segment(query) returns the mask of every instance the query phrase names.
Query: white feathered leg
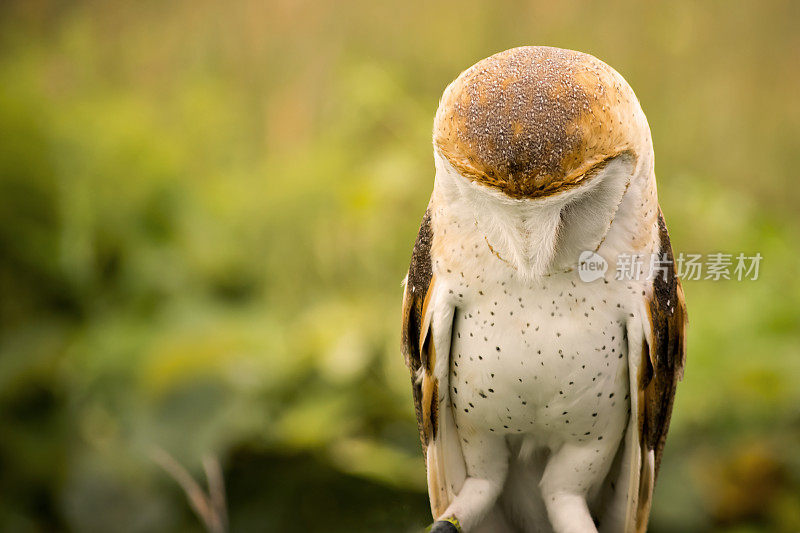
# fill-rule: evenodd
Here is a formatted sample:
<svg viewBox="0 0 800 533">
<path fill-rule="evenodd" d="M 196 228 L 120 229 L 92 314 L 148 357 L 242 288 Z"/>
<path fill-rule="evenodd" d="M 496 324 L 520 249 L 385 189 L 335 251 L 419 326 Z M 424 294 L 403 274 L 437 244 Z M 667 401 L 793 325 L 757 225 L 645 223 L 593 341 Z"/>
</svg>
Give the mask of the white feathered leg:
<svg viewBox="0 0 800 533">
<path fill-rule="evenodd" d="M 586 498 L 589 491 L 603 480 L 608 470 L 607 466 L 613 457 L 616 446 L 599 445 L 597 443 L 587 446 L 577 446 L 570 444 L 565 444 L 551 456 L 547 463 L 540 485 L 545 505 L 555 533 L 597 533 L 597 529 L 588 508 Z"/>
<path fill-rule="evenodd" d="M 475 527 L 494 505 L 503 488 L 508 470 L 508 448 L 504 437 L 482 434 L 469 436 L 462 440 L 462 448 L 467 470 L 467 477 L 461 489 L 449 506 L 439 519 L 453 517 L 457 518 L 464 532 L 468 533 L 473 531 Z"/>
</svg>

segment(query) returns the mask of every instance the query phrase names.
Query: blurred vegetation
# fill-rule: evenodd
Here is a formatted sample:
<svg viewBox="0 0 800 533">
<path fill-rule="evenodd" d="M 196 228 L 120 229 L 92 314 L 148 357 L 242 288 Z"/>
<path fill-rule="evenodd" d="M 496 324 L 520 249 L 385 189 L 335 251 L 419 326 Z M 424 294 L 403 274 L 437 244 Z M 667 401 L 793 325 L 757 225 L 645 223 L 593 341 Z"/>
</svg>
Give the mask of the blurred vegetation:
<svg viewBox="0 0 800 533">
<path fill-rule="evenodd" d="M 759 281 L 685 282 L 691 320 L 688 368 L 679 395 L 652 516 L 651 532 L 795 532 L 800 530 L 800 192 L 796 177 L 800 162 L 800 6 L 794 2 L 546 3 L 405 2 L 392 5 L 373 2 L 125 2 L 3 1 L 0 23 L 0 531 L 189 531 L 201 529 L 179 489 L 149 458 L 153 447 L 162 447 L 199 475 L 201 455 L 214 452 L 225 466 L 232 531 L 409 531 L 428 522 L 424 474 L 406 374 L 399 351 L 400 284 L 432 183 L 430 128 L 440 93 L 459 71 L 493 52 L 521 44 L 548 44 L 591 52 L 617 68 L 634 87 L 649 118 L 655 142 L 662 203 L 678 253 L 759 252 L 764 256 Z"/>
</svg>

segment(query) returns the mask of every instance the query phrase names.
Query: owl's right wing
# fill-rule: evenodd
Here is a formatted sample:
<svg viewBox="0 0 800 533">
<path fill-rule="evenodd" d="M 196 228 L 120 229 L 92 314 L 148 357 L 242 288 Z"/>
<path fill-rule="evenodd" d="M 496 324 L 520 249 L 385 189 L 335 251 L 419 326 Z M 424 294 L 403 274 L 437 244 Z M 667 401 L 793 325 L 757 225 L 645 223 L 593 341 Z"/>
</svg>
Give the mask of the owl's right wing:
<svg viewBox="0 0 800 533">
<path fill-rule="evenodd" d="M 682 378 L 686 355 L 685 333 L 688 320 L 682 287 L 675 271 L 673 252 L 663 216 L 659 213 L 658 223 L 659 237 L 658 257 L 666 264 L 666 271 L 657 275 L 642 296 L 640 313 L 630 319 L 627 330 L 631 417 L 621 448 L 622 453 L 612 469 L 615 475 L 609 475 L 605 501 L 611 503 L 604 506 L 600 529 L 601 533 L 621 531 L 628 533 L 642 533 L 646 532 L 656 478 L 660 464 L 678 382 Z"/>
<path fill-rule="evenodd" d="M 466 478 L 466 471 L 452 413 L 449 392 L 450 343 L 455 309 L 449 301 L 433 273 L 431 255 L 433 237 L 430 208 L 425 214 L 415 243 L 410 266 L 405 282 L 402 311 L 402 351 L 411 374 L 412 393 L 426 464 L 429 495 L 433 517 L 437 518 L 442 515 Z"/>
</svg>

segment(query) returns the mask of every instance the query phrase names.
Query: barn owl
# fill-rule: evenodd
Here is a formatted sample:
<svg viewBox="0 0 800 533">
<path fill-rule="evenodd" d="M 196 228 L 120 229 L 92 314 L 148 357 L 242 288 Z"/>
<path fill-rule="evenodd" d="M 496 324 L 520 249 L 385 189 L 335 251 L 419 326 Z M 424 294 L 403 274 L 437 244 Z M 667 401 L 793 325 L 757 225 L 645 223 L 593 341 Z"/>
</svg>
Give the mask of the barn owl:
<svg viewBox="0 0 800 533">
<path fill-rule="evenodd" d="M 677 386 L 684 368 L 686 312 L 681 284 L 675 273 L 671 245 L 657 197 L 652 142 L 647 120 L 633 91 L 619 73 L 589 54 L 548 47 L 519 47 L 496 54 L 470 67 L 445 89 L 434 121 L 433 138 L 435 172 L 433 191 L 418 234 L 404 286 L 402 340 L 425 457 L 434 532 L 644 532 Z M 637 267 L 621 276 L 621 266 L 638 257 Z"/>
</svg>

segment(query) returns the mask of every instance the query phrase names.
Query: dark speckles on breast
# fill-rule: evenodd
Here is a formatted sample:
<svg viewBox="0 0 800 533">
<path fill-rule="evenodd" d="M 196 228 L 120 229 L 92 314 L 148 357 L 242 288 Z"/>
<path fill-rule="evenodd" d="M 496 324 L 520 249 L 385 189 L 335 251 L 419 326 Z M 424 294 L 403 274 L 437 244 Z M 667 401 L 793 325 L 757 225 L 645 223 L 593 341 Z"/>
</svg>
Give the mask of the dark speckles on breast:
<svg viewBox="0 0 800 533">
<path fill-rule="evenodd" d="M 619 328 L 625 327 L 614 301 L 607 305 L 600 305 L 601 295 L 584 291 L 584 285 L 572 286 L 567 279 L 557 290 L 540 294 L 494 279 L 477 282 L 469 289 L 453 284 L 456 294 L 463 290 L 464 302 L 459 304 L 454 325 L 451 370 L 451 397 L 456 408 L 453 413 L 461 427 L 480 428 L 488 434 L 509 434 L 553 432 L 574 442 L 593 442 L 601 434 L 607 436 L 608 415 L 616 399 L 622 410 L 624 402 L 617 400 L 627 391 L 614 384 L 615 369 L 603 366 L 610 360 L 618 368 L 617 357 L 604 359 L 607 355 L 623 353 Z M 473 273 L 463 271 L 469 280 L 476 279 Z M 459 267 L 455 267 L 452 278 L 458 278 Z M 605 377 L 595 376 L 602 367 Z M 473 245 L 465 243 L 465 247 L 469 252 Z M 584 327 L 592 320 L 597 325 Z M 617 392 L 613 398 L 607 397 L 612 391 Z"/>
</svg>

